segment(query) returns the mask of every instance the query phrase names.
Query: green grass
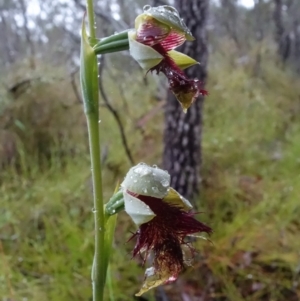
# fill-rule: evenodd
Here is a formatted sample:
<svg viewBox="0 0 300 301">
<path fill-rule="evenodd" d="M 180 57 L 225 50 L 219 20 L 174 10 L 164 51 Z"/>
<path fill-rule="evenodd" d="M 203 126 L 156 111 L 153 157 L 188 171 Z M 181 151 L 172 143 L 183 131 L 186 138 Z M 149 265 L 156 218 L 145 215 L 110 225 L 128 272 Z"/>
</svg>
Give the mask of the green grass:
<svg viewBox="0 0 300 301">
<path fill-rule="evenodd" d="M 210 300 L 223 301 L 254 300 L 300 300 L 300 290 L 298 285 L 300 257 L 299 223 L 300 167 L 300 80 L 281 70 L 266 58 L 263 62 L 259 76 L 253 76 L 252 60 L 246 65 L 228 64 L 226 58 L 214 58 L 210 66 L 209 96 L 205 102 L 203 143 L 202 194 L 198 201 L 203 212 L 199 218 L 213 227 L 212 244 L 199 239 L 195 244 L 200 253 L 196 255 L 194 267 L 186 271 L 175 285 L 164 286 L 171 300 L 181 300 L 178 295 L 182 292 L 192 295 L 205 291 L 210 294 Z M 90 274 L 93 252 L 93 225 L 90 174 L 85 132 L 82 123 L 75 124 L 72 132 L 60 114 L 53 124 L 62 123 L 67 143 L 63 153 L 56 151 L 62 147 L 60 143 L 55 144 L 51 152 L 51 159 L 47 167 L 38 165 L 37 155 L 29 152 L 30 146 L 24 148 L 21 164 L 15 167 L 7 167 L 1 172 L 0 203 L 0 300 L 62 301 L 69 300 L 91 300 Z M 132 242 L 126 243 L 135 228 L 125 213 L 119 214 L 107 294 L 107 300 L 121 301 L 132 300 L 143 280 L 144 269 L 138 260 L 131 260 Z M 137 130 L 134 123 L 156 104 L 145 96 L 144 89 L 139 82 L 127 96 L 130 110 L 123 117 L 125 130 L 137 162 L 160 163 L 162 145 L 163 112 L 157 114 L 146 126 L 144 134 Z M 105 197 L 109 198 L 115 187 L 117 180 L 121 180 L 129 166 L 114 121 L 105 108 L 101 111 L 101 126 L 103 143 L 109 150 L 104 172 Z M 118 92 L 109 94 L 114 105 L 121 109 Z M 82 117 L 76 108 L 68 111 L 69 116 L 76 111 Z M 146 297 L 153 301 L 153 294 L 149 293 Z M 25 124 L 21 114 L 18 118 Z"/>
</svg>

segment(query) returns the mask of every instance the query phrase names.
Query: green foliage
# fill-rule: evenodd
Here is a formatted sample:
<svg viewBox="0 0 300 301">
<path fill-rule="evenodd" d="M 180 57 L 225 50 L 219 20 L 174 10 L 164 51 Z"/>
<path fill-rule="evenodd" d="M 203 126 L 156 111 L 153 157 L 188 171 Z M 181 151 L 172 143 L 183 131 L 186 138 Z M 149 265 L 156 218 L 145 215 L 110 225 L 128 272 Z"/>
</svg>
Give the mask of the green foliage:
<svg viewBox="0 0 300 301">
<path fill-rule="evenodd" d="M 10 92 L 4 93 L 4 97 L 0 100 L 0 166 L 12 165 L 20 172 L 24 172 L 30 168 L 34 169 L 38 166 L 47 168 L 54 164 L 63 164 L 64 158 L 81 154 L 86 154 L 87 146 L 85 139 L 86 133 L 85 119 L 82 113 L 82 104 L 75 96 L 69 77 L 66 72 L 58 68 L 49 69 L 45 72 L 47 66 L 43 66 L 37 75 L 27 80 L 27 76 L 18 80 L 12 81 L 8 85 L 17 88 Z M 26 85 L 19 84 L 26 81 Z"/>
<path fill-rule="evenodd" d="M 212 244 L 199 239 L 195 244 L 199 251 L 193 269 L 188 269 L 176 284 L 164 287 L 171 300 L 177 301 L 182 291 L 195 295 L 201 291 L 210 292 L 211 300 L 249 300 L 253 301 L 272 300 L 276 301 L 298 300 L 300 293 L 295 281 L 299 276 L 299 203 L 300 185 L 299 168 L 300 138 L 299 79 L 276 66 L 268 54 L 263 53 L 259 63 L 256 59 L 258 54 L 255 52 L 243 63 L 216 54 L 211 58 L 209 86 L 210 96 L 206 99 L 204 115 L 203 150 L 203 186 L 199 204 L 200 211 L 205 212 L 198 217 L 213 228 Z M 90 275 L 93 253 L 93 223 L 90 172 L 86 144 L 87 139 L 81 105 L 75 104 L 73 91 L 58 81 L 50 84 L 40 83 L 33 87 L 29 94 L 21 96 L 23 101 L 9 101 L 5 108 L 6 115 L 21 122 L 31 134 L 26 136 L 14 121 L 7 127 L 23 144 L 23 161 L 32 166 L 26 175 L 15 168 L 6 167 L 1 173 L 0 200 L 0 297 L 16 300 L 83 300 L 91 299 L 91 284 Z M 135 128 L 137 123 L 155 104 L 139 79 L 126 90 L 129 111 L 121 100 L 119 85 L 129 86 L 129 79 L 123 77 L 118 86 L 115 81 L 106 75 L 105 84 L 112 104 L 124 113 L 124 127 L 136 160 L 159 164 L 161 145 L 163 121 L 163 112 L 147 116 L 152 119 L 143 130 Z M 127 242 L 135 228 L 124 212 L 118 218 L 115 240 L 113 244 L 113 255 L 108 278 L 107 300 L 123 301 L 132 300 L 142 281 L 144 272 L 141 262 L 130 260 L 134 241 Z M 117 180 L 121 180 L 129 166 L 113 119 L 105 107 L 100 108 L 102 142 L 109 150 L 104 166 L 104 196 L 107 201 L 114 190 Z M 36 160 L 30 150 L 35 151 L 38 138 L 29 138 L 42 128 L 46 131 L 44 137 L 67 137 L 64 141 L 69 147 L 48 140 L 52 163 L 47 169 Z M 38 111 L 50 114 L 44 126 L 37 126 L 30 116 L 32 102 L 41 102 Z M 71 96 L 67 109 L 59 108 Z M 232 53 L 229 47 L 224 45 L 224 53 Z M 61 148 L 66 150 L 64 157 L 60 152 Z M 64 119 L 66 109 L 69 117 Z M 150 301 L 152 295 L 146 295 Z"/>
</svg>

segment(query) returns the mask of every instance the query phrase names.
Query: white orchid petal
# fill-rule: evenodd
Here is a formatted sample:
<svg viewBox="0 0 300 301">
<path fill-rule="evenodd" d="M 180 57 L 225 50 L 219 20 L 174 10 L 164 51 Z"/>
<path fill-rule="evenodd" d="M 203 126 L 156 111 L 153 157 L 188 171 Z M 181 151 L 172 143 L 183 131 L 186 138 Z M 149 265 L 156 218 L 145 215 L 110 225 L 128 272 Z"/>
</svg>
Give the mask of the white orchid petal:
<svg viewBox="0 0 300 301">
<path fill-rule="evenodd" d="M 139 226 L 140 225 L 148 222 L 154 218 L 155 216 L 154 212 L 150 209 L 150 207 L 143 202 L 141 201 L 137 198 L 129 194 L 125 191 L 124 192 L 124 196 L 125 210 L 130 217 L 131 217 L 135 224 Z"/>
<path fill-rule="evenodd" d="M 130 55 L 136 60 L 143 69 L 148 71 L 148 70 L 157 65 L 162 61 L 163 57 L 163 56 L 151 47 L 143 44 L 136 41 L 136 32 L 132 30 L 128 32 L 129 44 Z"/>
<path fill-rule="evenodd" d="M 161 199 L 168 194 L 168 192 L 170 185 L 170 175 L 165 171 L 155 166 L 153 167 L 149 166 L 144 163 L 140 163 L 129 170 L 121 186 L 123 189 L 137 194 L 149 196 Z"/>
</svg>

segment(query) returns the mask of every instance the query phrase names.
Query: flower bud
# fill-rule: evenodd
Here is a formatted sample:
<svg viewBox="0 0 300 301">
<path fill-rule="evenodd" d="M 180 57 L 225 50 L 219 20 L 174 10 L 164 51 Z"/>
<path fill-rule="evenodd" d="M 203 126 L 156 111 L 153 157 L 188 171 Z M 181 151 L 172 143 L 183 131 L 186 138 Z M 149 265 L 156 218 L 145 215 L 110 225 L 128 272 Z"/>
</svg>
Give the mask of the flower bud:
<svg viewBox="0 0 300 301">
<path fill-rule="evenodd" d="M 149 206 L 142 201 L 138 199 L 138 195 L 150 196 L 158 199 L 159 201 L 168 194 L 169 187 L 170 183 L 170 175 L 165 171 L 156 167 L 157 166 L 150 167 L 144 163 L 140 163 L 129 170 L 121 186 L 123 190 L 125 207 L 125 211 L 130 215 L 133 220 L 135 224 L 140 225 L 149 221 L 157 215 L 151 210 Z"/>
<path fill-rule="evenodd" d="M 135 194 L 141 195 L 145 195 L 161 199 L 167 195 L 170 184 L 170 175 L 165 171 L 155 166 L 151 167 L 144 163 L 139 163 L 139 164 L 131 168 L 128 172 L 122 184 L 121 183 L 122 188 L 127 190 Z"/>
</svg>

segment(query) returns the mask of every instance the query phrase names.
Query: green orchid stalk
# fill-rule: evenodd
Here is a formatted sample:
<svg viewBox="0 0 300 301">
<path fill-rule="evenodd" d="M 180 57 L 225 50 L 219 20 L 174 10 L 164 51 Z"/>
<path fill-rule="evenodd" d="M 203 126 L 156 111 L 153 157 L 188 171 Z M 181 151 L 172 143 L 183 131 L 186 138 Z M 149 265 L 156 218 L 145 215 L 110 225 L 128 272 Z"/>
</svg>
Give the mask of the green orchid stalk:
<svg viewBox="0 0 300 301">
<path fill-rule="evenodd" d="M 188 79 L 182 70 L 197 63 L 191 58 L 174 50 L 186 40 L 193 40 L 192 36 L 176 10 L 169 6 L 154 7 L 144 6 L 144 13 L 136 17 L 135 29 L 123 32 L 98 40 L 95 35 L 93 0 L 87 0 L 87 12 L 89 31 L 88 35 L 84 20 L 82 24 L 81 37 L 81 51 L 80 80 L 84 106 L 88 127 L 93 186 L 95 233 L 95 253 L 92 271 L 93 301 L 103 301 L 106 278 L 117 215 L 121 210 L 125 210 L 140 228 L 134 236 L 139 238 L 133 254 L 137 255 L 146 250 L 146 259 L 150 251 L 154 251 L 155 255 L 154 266 L 146 271 L 146 277 L 143 287 L 138 295 L 161 284 L 175 280 L 186 262 L 183 252 L 183 241 L 186 235 L 201 231 L 210 233 L 211 229 L 193 218 L 193 213 L 189 212 L 191 208 L 191 204 L 169 186 L 170 179 L 167 173 L 159 169 L 139 165 L 128 172 L 133 174 L 126 177 L 120 188 L 116 190 L 111 199 L 105 205 L 103 198 L 102 175 L 99 126 L 99 96 L 97 55 L 127 50 L 144 70 L 164 73 L 169 81 L 169 87 L 181 104 L 184 111 L 193 103 L 198 95 L 207 93 L 197 79 Z M 168 251 L 169 262 L 162 261 L 162 253 Z M 174 217 L 166 222 L 163 217 L 169 215 Z M 176 253 L 172 254 L 171 242 L 176 249 Z M 177 219 L 179 222 L 172 232 L 172 227 Z M 150 182 L 146 185 L 145 181 L 146 177 Z M 171 248 L 165 250 L 164 245 Z"/>
</svg>

